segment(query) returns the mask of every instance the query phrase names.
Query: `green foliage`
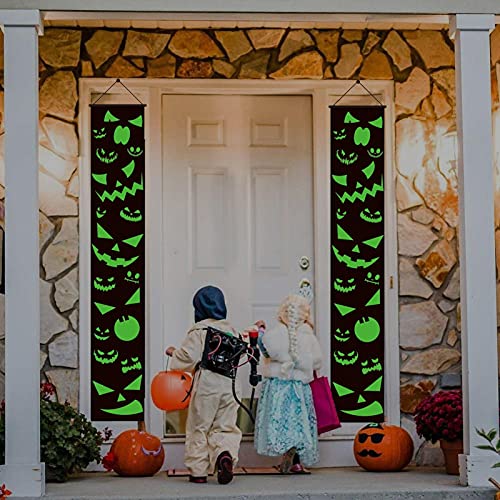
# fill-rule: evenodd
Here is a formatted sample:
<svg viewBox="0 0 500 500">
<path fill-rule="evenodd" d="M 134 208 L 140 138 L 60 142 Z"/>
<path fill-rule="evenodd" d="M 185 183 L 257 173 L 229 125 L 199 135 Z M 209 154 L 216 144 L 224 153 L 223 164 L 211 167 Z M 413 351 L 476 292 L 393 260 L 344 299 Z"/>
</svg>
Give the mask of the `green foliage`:
<svg viewBox="0 0 500 500">
<path fill-rule="evenodd" d="M 47 478 L 60 482 L 66 481 L 69 475 L 83 470 L 93 461 L 101 462 L 100 447 L 106 439 L 110 437 L 109 431 L 105 431 L 103 436 L 84 415 L 80 413 L 67 403 L 63 404 L 51 400 L 42 393 L 40 404 L 40 436 L 41 458 L 46 467 Z M 4 464 L 5 436 L 5 415 L 3 410 L 0 415 L 0 455 L 1 463 Z"/>
<path fill-rule="evenodd" d="M 497 433 L 497 432 L 494 428 L 487 432 L 482 429 L 476 429 L 477 434 L 489 443 L 486 445 L 477 445 L 476 448 L 493 452 L 500 456 L 500 437 L 497 438 Z M 500 468 L 500 462 L 497 462 L 491 467 L 496 468 Z M 496 437 L 498 442 L 495 443 L 494 441 Z"/>
</svg>

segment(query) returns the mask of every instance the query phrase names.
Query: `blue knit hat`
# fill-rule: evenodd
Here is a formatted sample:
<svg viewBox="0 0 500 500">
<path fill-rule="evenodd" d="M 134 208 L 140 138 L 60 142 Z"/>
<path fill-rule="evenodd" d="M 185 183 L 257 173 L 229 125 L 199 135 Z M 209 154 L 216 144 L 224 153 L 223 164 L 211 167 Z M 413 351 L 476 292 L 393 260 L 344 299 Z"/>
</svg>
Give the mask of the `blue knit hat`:
<svg viewBox="0 0 500 500">
<path fill-rule="evenodd" d="M 195 311 L 195 320 L 197 323 L 204 320 L 209 319 L 219 320 L 226 319 L 227 315 L 227 311 L 223 292 L 219 288 L 212 286 L 207 286 L 200 289 L 195 295 L 193 299 L 193 304 Z"/>
</svg>

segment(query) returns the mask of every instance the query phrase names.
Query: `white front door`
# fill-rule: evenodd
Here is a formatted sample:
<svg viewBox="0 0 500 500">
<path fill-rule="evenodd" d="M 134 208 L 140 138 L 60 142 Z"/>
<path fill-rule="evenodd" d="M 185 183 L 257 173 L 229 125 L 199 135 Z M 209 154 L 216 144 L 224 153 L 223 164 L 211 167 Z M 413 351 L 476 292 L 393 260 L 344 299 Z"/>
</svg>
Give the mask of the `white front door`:
<svg viewBox="0 0 500 500">
<path fill-rule="evenodd" d="M 220 287 L 225 293 L 230 321 L 241 330 L 261 318 L 272 325 L 275 321 L 278 306 L 288 293 L 297 293 L 302 279 L 313 281 L 312 136 L 311 98 L 306 96 L 168 95 L 163 97 L 162 149 L 163 153 L 164 263 L 165 276 L 164 345 L 179 345 L 193 321 L 192 297 L 198 288 L 210 284 Z M 307 269 L 301 266 L 302 256 L 310 263 Z"/>
</svg>

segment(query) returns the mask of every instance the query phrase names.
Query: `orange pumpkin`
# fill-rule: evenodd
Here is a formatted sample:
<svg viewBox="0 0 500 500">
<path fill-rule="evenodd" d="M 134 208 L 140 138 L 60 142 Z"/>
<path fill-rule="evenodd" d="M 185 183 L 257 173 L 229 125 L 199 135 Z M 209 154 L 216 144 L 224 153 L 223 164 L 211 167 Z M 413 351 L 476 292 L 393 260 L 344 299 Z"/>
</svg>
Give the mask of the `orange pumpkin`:
<svg viewBox="0 0 500 500">
<path fill-rule="evenodd" d="M 171 411 L 182 410 L 188 407 L 190 400 L 190 391 L 192 384 L 192 376 L 188 373 L 180 371 L 161 371 L 153 379 L 151 383 L 151 394 L 154 404 L 160 409 L 168 412 Z"/>
<path fill-rule="evenodd" d="M 119 476 L 134 476 L 139 477 L 148 476 L 152 476 L 158 472 L 163 464 L 165 453 L 160 439 L 144 431 L 138 430 L 126 430 L 118 435 L 115 439 L 111 447 L 110 452 L 107 457 L 107 461 L 110 469 L 114 470 Z"/>
<path fill-rule="evenodd" d="M 385 424 L 370 424 L 358 431 L 355 439 L 353 448 L 355 458 L 360 466 L 369 471 L 391 472 L 400 471 L 408 465 L 413 456 L 414 446 L 411 438 L 407 431 L 397 426 Z"/>
</svg>

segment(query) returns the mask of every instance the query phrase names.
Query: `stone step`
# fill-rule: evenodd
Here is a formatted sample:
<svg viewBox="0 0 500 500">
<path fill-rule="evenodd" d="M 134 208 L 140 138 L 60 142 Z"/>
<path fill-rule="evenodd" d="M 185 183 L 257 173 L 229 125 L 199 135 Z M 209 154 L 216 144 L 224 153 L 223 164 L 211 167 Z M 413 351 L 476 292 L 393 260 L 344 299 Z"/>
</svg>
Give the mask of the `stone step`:
<svg viewBox="0 0 500 500">
<path fill-rule="evenodd" d="M 309 476 L 263 476 L 253 475 L 239 476 L 228 486 L 219 486 L 212 477 L 207 485 L 197 485 L 188 483 L 186 478 L 169 478 L 163 472 L 152 478 L 120 478 L 112 474 L 93 473 L 83 474 L 64 484 L 48 484 L 46 498 L 52 500 L 131 499 L 199 500 L 222 499 L 245 500 L 283 500 L 287 499 L 308 500 L 356 500 L 360 499 L 385 500 L 494 500 L 494 490 L 490 488 L 468 488 L 459 486 L 457 477 L 444 474 L 441 469 L 412 468 L 401 473 L 368 473 L 356 468 L 317 469 Z"/>
</svg>

